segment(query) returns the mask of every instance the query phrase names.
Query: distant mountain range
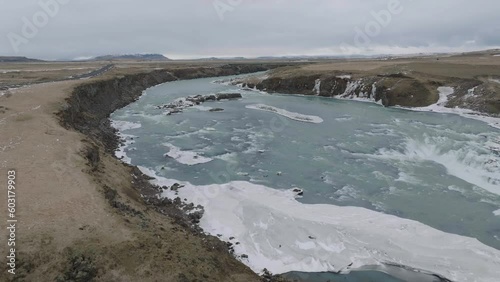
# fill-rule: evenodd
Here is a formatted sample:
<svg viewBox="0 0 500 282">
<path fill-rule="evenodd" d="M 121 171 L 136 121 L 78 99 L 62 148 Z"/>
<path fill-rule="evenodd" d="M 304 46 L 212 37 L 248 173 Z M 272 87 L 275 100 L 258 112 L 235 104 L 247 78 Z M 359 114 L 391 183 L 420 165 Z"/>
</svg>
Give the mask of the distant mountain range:
<svg viewBox="0 0 500 282">
<path fill-rule="evenodd" d="M 8 62 L 6 63 L 13 62 L 44 62 L 41 60 L 24 57 L 18 56 L 0 56 L 0 62 Z"/>
<path fill-rule="evenodd" d="M 126 54 L 124 55 L 111 55 L 99 56 L 89 60 L 95 61 L 110 60 L 131 60 L 152 61 L 168 61 L 172 60 L 160 54 Z"/>
<path fill-rule="evenodd" d="M 485 50 L 469 52 L 435 53 L 422 53 L 393 55 L 389 54 L 363 55 L 355 54 L 357 55 L 307 55 L 285 56 L 277 56 L 245 57 L 211 57 L 180 60 L 183 61 L 235 61 L 258 60 L 266 61 L 271 60 L 304 61 L 330 60 L 341 59 L 389 59 L 434 56 L 456 56 L 483 55 L 500 56 L 500 49 L 488 49 L 490 50 Z M 127 60 L 136 61 L 173 61 L 173 60 L 161 54 L 119 54 L 117 55 L 104 55 L 91 58 L 73 59 L 45 60 L 34 59 L 22 56 L 0 56 L 0 63 L 10 63 L 17 62 L 21 63 L 58 61 L 62 62 L 75 61 L 85 62 L 92 61 L 123 61 Z"/>
</svg>

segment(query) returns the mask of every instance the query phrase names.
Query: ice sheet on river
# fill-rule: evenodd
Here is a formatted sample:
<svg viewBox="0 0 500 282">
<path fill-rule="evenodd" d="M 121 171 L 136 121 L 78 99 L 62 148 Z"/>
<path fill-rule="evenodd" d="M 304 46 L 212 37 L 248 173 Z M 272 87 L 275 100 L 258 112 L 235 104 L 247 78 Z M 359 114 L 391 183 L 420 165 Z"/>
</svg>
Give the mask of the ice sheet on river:
<svg viewBox="0 0 500 282">
<path fill-rule="evenodd" d="M 442 232 L 418 222 L 357 207 L 343 207 L 319 204 L 315 205 L 303 204 L 295 200 L 293 192 L 274 189 L 246 182 L 232 182 L 220 185 L 195 186 L 185 182 L 186 186 L 179 190 L 179 197 L 204 206 L 205 212 L 200 224 L 205 231 L 214 235 L 221 234 L 223 240 L 234 243 L 236 255 L 247 254 L 241 260 L 258 273 L 265 268 L 276 274 L 294 271 L 321 272 L 355 269 L 365 265 L 375 265 L 383 263 L 394 263 L 432 272 L 456 281 L 498 281 L 500 274 L 500 251 L 485 245 L 475 239 Z M 158 178 L 152 182 L 161 185 L 172 185 L 175 181 L 157 177 L 154 171 L 141 167 L 142 172 Z M 178 197 L 168 190 L 163 196 Z"/>
</svg>

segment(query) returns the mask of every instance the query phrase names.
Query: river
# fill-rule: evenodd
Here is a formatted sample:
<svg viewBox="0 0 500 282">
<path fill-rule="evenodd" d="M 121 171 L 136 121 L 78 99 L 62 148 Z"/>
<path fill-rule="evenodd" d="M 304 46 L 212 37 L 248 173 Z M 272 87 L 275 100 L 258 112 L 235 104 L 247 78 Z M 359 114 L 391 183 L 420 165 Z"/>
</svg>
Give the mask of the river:
<svg viewBox="0 0 500 282">
<path fill-rule="evenodd" d="M 500 273 L 500 131 L 483 122 L 451 114 L 412 111 L 385 107 L 372 103 L 307 96 L 269 94 L 214 82 L 224 77 L 170 82 L 148 89 L 138 101 L 112 114 L 111 118 L 127 143 L 116 154 L 154 177 L 157 184 L 170 185 L 177 182 L 186 186 L 176 191 L 166 190 L 163 196 L 183 199 L 204 206 L 205 213 L 200 224 L 208 232 L 232 243 L 241 260 L 258 273 L 265 267 L 275 273 L 296 272 L 347 271 L 369 265 L 394 263 L 428 271 L 457 281 L 492 281 Z M 240 92 L 242 99 L 207 102 L 184 109 L 182 113 L 165 115 L 166 110 L 156 107 L 188 96 L 214 94 L 223 92 Z M 388 281 L 384 275 L 366 271 L 372 281 Z M 407 274 L 391 273 L 395 279 L 409 279 Z M 358 274 L 347 276 L 356 281 Z M 321 277 L 306 281 L 323 281 Z M 209 111 L 217 107 L 224 111 Z"/>
</svg>

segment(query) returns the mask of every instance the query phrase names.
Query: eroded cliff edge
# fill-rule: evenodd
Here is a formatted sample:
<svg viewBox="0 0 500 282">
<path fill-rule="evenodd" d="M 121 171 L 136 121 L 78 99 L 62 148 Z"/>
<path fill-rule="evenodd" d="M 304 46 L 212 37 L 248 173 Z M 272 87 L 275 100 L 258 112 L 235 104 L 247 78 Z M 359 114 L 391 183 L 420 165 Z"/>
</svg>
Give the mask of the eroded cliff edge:
<svg viewBox="0 0 500 282">
<path fill-rule="evenodd" d="M 485 68 L 485 72 L 476 72 L 470 71 L 473 67 L 469 65 L 448 65 L 448 69 L 427 72 L 416 67 L 403 65 L 390 69 L 383 68 L 366 71 L 343 71 L 335 68 L 335 63 L 321 69 L 313 65 L 309 66 L 294 66 L 277 69 L 264 76 L 257 76 L 235 82 L 247 87 L 273 93 L 312 95 L 373 101 L 389 107 L 395 106 L 408 107 L 425 107 L 437 103 L 440 98 L 437 89 L 442 86 L 453 87 L 454 93 L 448 96 L 444 106 L 451 108 L 457 107 L 476 111 L 487 115 L 500 116 L 500 68 L 491 69 Z M 466 75 L 455 75 L 463 68 Z M 333 70 L 327 70 L 330 66 Z"/>
<path fill-rule="evenodd" d="M 108 118 L 112 112 L 133 102 L 139 98 L 145 89 L 163 83 L 177 80 L 243 74 L 268 70 L 283 65 L 244 64 L 246 65 L 225 65 L 214 67 L 206 67 L 174 68 L 130 75 L 104 80 L 95 81 L 77 86 L 58 113 L 61 125 L 68 129 L 83 133 L 86 137 L 84 141 L 85 147 L 80 154 L 88 161 L 86 171 L 90 174 L 112 211 L 122 218 L 125 223 L 136 236 L 136 240 L 117 243 L 112 246 L 102 246 L 100 242 L 84 241 L 66 250 L 67 260 L 60 264 L 59 280 L 69 280 L 83 277 L 87 281 L 225 281 L 259 281 L 265 278 L 260 278 L 231 254 L 231 246 L 212 236 L 205 235 L 196 224 L 201 217 L 200 213 L 185 213 L 191 207 L 178 201 L 158 198 L 161 188 L 148 183 L 149 177 L 143 174 L 135 167 L 124 164 L 114 157 L 114 153 L 120 141 Z"/>
</svg>

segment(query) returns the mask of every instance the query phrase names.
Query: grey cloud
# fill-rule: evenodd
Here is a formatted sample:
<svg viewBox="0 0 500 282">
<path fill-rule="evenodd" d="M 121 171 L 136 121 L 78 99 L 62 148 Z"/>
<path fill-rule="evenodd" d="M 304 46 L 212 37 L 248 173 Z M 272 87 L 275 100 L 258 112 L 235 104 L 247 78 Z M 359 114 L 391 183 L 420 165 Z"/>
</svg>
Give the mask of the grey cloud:
<svg viewBox="0 0 500 282">
<path fill-rule="evenodd" d="M 22 37 L 23 17 L 31 21 L 36 13 L 41 11 L 39 4 L 62 0 L 31 0 L 15 1 L 1 0 L 2 14 L 0 55 L 21 55 L 52 59 L 108 54 L 153 52 L 175 57 L 208 56 L 252 56 L 298 54 L 314 54 L 335 55 L 340 52 L 339 45 L 346 44 L 357 47 L 356 52 L 390 52 L 397 49 L 401 51 L 430 51 L 450 48 L 454 50 L 491 48 L 500 45 L 500 39 L 497 35 L 500 28 L 500 18 L 496 15 L 500 8 L 500 2 L 493 0 L 480 0 L 472 1 L 460 0 L 422 1 L 400 0 L 401 13 L 391 15 L 391 21 L 373 35 L 368 35 L 368 42 L 358 47 L 355 43 L 356 30 L 365 31 L 376 19 L 375 14 L 384 14 L 392 0 L 376 0 L 372 1 L 352 0 L 240 0 L 238 5 L 236 0 L 154 0 L 144 1 L 122 0 L 63 0 L 69 2 L 59 7 L 59 11 L 31 38 L 19 45 L 16 53 L 7 35 L 14 33 Z M 217 12 L 214 3 L 222 4 L 227 9 L 220 19 L 221 11 Z"/>
</svg>

